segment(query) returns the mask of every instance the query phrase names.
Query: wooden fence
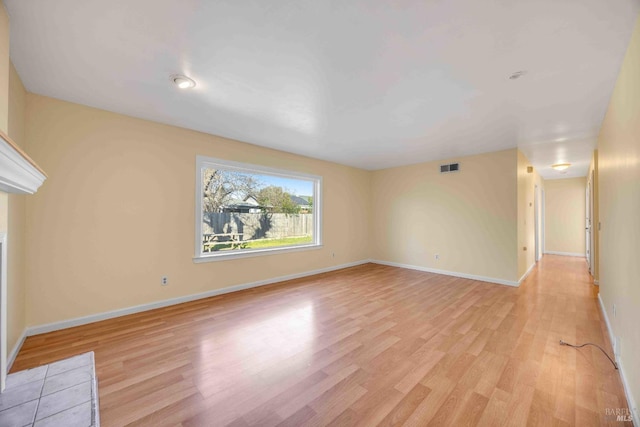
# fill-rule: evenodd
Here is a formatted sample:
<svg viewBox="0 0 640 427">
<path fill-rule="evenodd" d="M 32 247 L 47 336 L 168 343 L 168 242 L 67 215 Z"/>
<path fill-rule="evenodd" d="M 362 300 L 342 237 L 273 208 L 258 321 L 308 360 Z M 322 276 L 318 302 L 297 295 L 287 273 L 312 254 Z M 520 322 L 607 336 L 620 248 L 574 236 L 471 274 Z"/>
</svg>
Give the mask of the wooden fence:
<svg viewBox="0 0 640 427">
<path fill-rule="evenodd" d="M 203 216 L 203 234 L 221 234 L 226 233 L 239 234 L 243 236 L 243 240 L 251 240 L 265 238 L 278 238 L 302 236 L 309 236 L 313 234 L 313 214 L 256 213 L 205 213 Z"/>
</svg>

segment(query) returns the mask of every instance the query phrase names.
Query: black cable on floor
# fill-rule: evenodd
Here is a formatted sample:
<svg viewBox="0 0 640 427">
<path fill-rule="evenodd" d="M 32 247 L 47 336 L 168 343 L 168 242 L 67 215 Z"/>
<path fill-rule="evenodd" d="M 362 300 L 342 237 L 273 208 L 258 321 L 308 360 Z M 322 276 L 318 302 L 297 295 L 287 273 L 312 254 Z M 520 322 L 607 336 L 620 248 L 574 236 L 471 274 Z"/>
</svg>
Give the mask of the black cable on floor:
<svg viewBox="0 0 640 427">
<path fill-rule="evenodd" d="M 618 370 L 618 366 L 616 363 L 608 354 L 603 348 L 596 344 L 592 343 L 586 343 L 579 345 L 574 345 L 566 342 L 561 339 L 560 341 L 560 345 L 563 345 L 572 347 L 578 349 L 576 348 L 581 348 L 589 345 L 597 347 L 610 361 L 613 365 L 616 370 Z"/>
</svg>

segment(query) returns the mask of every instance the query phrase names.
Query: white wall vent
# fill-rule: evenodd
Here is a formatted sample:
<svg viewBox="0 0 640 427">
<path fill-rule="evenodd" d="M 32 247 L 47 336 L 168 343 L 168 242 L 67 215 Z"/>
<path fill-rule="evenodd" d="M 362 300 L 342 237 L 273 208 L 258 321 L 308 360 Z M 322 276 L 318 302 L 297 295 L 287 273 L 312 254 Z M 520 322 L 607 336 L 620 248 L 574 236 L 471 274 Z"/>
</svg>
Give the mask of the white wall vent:
<svg viewBox="0 0 640 427">
<path fill-rule="evenodd" d="M 450 164 L 446 164 L 440 165 L 440 172 L 443 173 L 457 172 L 460 170 L 459 167 L 459 163 L 452 163 Z"/>
</svg>

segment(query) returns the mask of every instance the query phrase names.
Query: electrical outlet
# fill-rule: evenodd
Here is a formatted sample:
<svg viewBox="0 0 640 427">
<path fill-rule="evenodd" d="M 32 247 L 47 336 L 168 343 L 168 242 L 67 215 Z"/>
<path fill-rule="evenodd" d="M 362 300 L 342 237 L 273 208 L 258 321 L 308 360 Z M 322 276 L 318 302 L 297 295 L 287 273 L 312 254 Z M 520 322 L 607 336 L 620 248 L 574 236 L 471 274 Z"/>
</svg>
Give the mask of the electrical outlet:
<svg viewBox="0 0 640 427">
<path fill-rule="evenodd" d="M 168 284 L 168 276 L 162 276 L 161 279 L 161 285 L 163 286 L 167 286 Z"/>
<path fill-rule="evenodd" d="M 617 311 L 616 304 L 613 304 L 613 313 L 614 319 L 617 315 Z"/>
<path fill-rule="evenodd" d="M 332 252 L 332 258 L 335 258 L 335 252 Z"/>
<path fill-rule="evenodd" d="M 439 260 L 440 259 L 440 255 L 439 254 L 435 254 L 435 260 Z"/>
</svg>

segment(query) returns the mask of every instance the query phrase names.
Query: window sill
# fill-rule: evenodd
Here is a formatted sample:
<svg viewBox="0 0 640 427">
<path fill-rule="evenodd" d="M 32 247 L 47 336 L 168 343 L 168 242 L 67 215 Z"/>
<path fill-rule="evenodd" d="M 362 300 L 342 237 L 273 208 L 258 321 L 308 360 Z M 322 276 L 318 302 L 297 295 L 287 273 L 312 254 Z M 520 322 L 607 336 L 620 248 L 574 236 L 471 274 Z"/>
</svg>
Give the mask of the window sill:
<svg viewBox="0 0 640 427">
<path fill-rule="evenodd" d="M 245 258 L 268 255 L 274 255 L 284 253 L 296 252 L 321 249 L 324 246 L 321 244 L 313 244 L 309 245 L 305 245 L 266 249 L 261 249 L 229 253 L 225 253 L 197 256 L 193 257 L 193 262 L 197 263 L 216 262 L 241 258 Z"/>
</svg>

